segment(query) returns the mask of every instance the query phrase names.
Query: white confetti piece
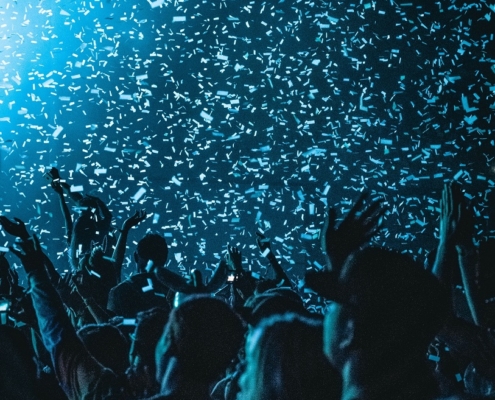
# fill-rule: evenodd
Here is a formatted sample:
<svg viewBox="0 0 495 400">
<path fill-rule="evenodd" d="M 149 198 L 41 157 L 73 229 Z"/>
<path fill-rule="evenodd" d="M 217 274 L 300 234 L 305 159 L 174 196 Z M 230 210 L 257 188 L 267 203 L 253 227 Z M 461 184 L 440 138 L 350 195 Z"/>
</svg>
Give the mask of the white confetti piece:
<svg viewBox="0 0 495 400">
<path fill-rule="evenodd" d="M 213 118 L 213 117 L 204 111 L 201 111 L 200 116 L 206 120 L 208 122 L 212 122 Z"/>
<path fill-rule="evenodd" d="M 142 287 L 142 292 L 148 292 L 152 290 L 153 290 L 153 283 L 151 279 L 149 278 L 147 278 L 147 281 L 148 285 L 144 287 Z"/>
<path fill-rule="evenodd" d="M 146 189 L 142 187 L 133 195 L 131 199 L 135 202 L 138 202 L 146 192 Z"/>
<path fill-rule="evenodd" d="M 83 185 L 73 185 L 70 187 L 70 191 L 73 192 L 83 192 L 84 190 L 84 189 Z"/>
<path fill-rule="evenodd" d="M 55 130 L 52 135 L 55 138 L 57 138 L 63 130 L 63 127 L 61 126 L 57 126 Z"/>
<path fill-rule="evenodd" d="M 95 271 L 91 269 L 88 269 L 90 275 L 96 276 L 97 278 L 101 278 L 101 275 L 99 274 Z"/>
</svg>

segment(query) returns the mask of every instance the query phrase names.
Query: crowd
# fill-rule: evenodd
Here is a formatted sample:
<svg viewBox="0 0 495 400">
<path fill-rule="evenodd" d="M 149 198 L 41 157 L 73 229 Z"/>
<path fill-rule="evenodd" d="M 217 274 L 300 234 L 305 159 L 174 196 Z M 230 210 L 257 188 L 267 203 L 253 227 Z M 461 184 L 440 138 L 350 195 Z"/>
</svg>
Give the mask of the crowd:
<svg viewBox="0 0 495 400">
<path fill-rule="evenodd" d="M 60 202 L 67 231 L 70 273 L 60 274 L 43 250 L 38 239 L 20 219 L 0 216 L 2 230 L 16 238 L 10 250 L 21 261 L 29 282 L 26 288 L 19 285 L 17 274 L 3 254 L 0 258 L 0 399 L 38 400 L 43 399 L 306 400 L 414 400 L 495 398 L 495 306 L 494 244 L 474 242 L 474 212 L 458 184 L 446 184 L 440 202 L 439 239 L 424 265 L 404 253 L 369 244 L 380 229 L 385 208 L 380 200 L 371 200 L 365 191 L 342 219 L 330 207 L 321 231 L 322 249 L 328 262 L 322 271 L 306 273 L 304 289 L 317 293 L 326 303 L 324 315 L 311 312 L 271 250 L 269 238 L 258 232 L 258 246 L 273 268 L 275 279 L 254 278 L 243 266 L 240 250 L 231 246 L 207 283 L 196 269 L 187 278 L 167 269 L 168 245 L 163 235 L 148 232 L 134 248 L 135 273 L 125 280 L 121 274 L 129 232 L 147 217 L 142 209 L 124 221 L 116 241 L 112 242 L 112 214 L 99 198 L 72 192 L 54 167 L 47 176 Z M 65 200 L 73 200 L 80 212 L 74 220 Z"/>
</svg>

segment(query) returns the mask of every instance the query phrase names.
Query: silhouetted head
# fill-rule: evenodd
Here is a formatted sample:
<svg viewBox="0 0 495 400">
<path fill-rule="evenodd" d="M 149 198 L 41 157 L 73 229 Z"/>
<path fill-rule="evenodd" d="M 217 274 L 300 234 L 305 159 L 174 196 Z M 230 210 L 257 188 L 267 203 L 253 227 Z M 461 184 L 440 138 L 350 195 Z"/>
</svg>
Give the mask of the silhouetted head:
<svg viewBox="0 0 495 400">
<path fill-rule="evenodd" d="M 142 394 L 148 396 L 158 391 L 159 386 L 155 379 L 156 375 L 155 350 L 168 319 L 169 313 L 167 310 L 157 307 L 152 308 L 152 309 L 138 313 L 136 317 L 136 327 L 131 337 L 132 340 L 129 352 L 129 359 L 130 367 L 127 374 L 129 379 L 133 381 L 133 385 L 141 386 L 143 390 Z"/>
<path fill-rule="evenodd" d="M 204 295 L 197 295 L 189 298 L 172 311 L 156 350 L 157 380 L 162 383 L 171 359 L 175 359 L 183 377 L 199 384 L 209 384 L 224 371 L 240 349 L 244 335 L 244 328 L 240 318 L 224 301 Z"/>
<path fill-rule="evenodd" d="M 348 351 L 358 349 L 372 359 L 380 358 L 390 363 L 396 362 L 405 356 L 423 356 L 428 345 L 445 321 L 449 308 L 448 298 L 445 289 L 433 275 L 425 270 L 407 255 L 380 248 L 367 248 L 356 253 L 348 259 L 339 275 L 329 272 L 307 275 L 307 284 L 322 296 L 333 301 L 325 315 L 325 324 L 324 349 L 331 362 L 340 367 L 345 359 Z"/>
<path fill-rule="evenodd" d="M 111 222 L 108 218 L 111 214 L 106 204 L 99 198 L 95 196 L 89 195 L 85 195 L 78 200 L 78 206 L 81 208 L 82 214 L 91 214 L 96 223 L 103 228 L 108 226 L 109 228 Z"/>
<path fill-rule="evenodd" d="M 275 289 L 270 289 L 258 295 L 253 296 L 247 300 L 243 309 L 242 310 L 242 315 L 246 321 L 252 326 L 255 326 L 265 318 L 275 315 L 279 315 L 287 313 L 296 313 L 302 315 L 307 315 L 308 313 L 304 307 L 302 299 L 296 292 L 289 288 L 273 288 Z"/>
<path fill-rule="evenodd" d="M 164 237 L 156 233 L 147 233 L 138 243 L 134 256 L 135 260 L 137 264 L 138 272 L 144 272 L 145 269 L 149 261 L 152 261 L 154 267 L 161 267 L 165 265 L 168 257 L 168 247 Z"/>
<path fill-rule="evenodd" d="M 80 279 L 80 283 L 87 286 L 92 291 L 92 297 L 97 301 L 99 305 L 106 308 L 108 300 L 108 294 L 111 288 L 117 284 L 117 280 L 113 260 L 105 256 L 102 248 L 98 246 L 93 249 L 90 253 L 85 253 L 79 261 L 79 270 L 78 279 Z"/>
<path fill-rule="evenodd" d="M 241 389 L 240 400 L 247 400 L 282 399 L 289 400 L 336 400 L 341 398 L 342 385 L 340 375 L 331 365 L 323 353 L 323 325 L 321 321 L 311 319 L 295 314 L 286 314 L 265 319 L 252 331 L 248 337 L 246 345 L 246 369 L 239 382 Z"/>
</svg>

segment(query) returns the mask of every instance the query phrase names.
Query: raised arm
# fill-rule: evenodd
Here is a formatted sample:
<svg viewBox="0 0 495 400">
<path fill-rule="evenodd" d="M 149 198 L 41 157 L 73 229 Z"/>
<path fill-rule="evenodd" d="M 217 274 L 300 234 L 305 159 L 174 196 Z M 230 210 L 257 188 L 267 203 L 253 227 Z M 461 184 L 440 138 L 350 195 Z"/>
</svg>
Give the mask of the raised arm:
<svg viewBox="0 0 495 400">
<path fill-rule="evenodd" d="M 461 277 L 467 302 L 474 324 L 478 326 L 487 326 L 484 320 L 483 305 L 483 300 L 480 295 L 479 288 L 477 284 L 477 270 L 479 266 L 479 254 L 477 248 L 473 246 L 458 245 L 456 247 L 458 258 L 458 262 L 461 274 Z"/>
<path fill-rule="evenodd" d="M 242 254 L 238 247 L 228 245 L 227 248 L 227 253 L 225 257 L 225 258 L 230 269 L 231 270 L 236 271 L 236 273 L 243 273 L 244 271 L 242 265 Z"/>
<path fill-rule="evenodd" d="M 52 180 L 51 186 L 57 194 L 59 200 L 59 204 L 63 215 L 66 229 L 67 241 L 70 245 L 73 231 L 73 223 L 70 211 L 64 197 L 64 191 L 61 184 L 60 180 Z"/>
<path fill-rule="evenodd" d="M 50 183 L 57 182 L 59 185 L 61 190 L 71 198 L 77 205 L 84 196 L 80 193 L 71 191 L 71 185 L 61 180 L 59 172 L 56 167 L 52 167 L 45 175 L 45 177 Z"/>
<path fill-rule="evenodd" d="M 207 292 L 213 293 L 221 289 L 225 283 L 227 279 L 228 272 L 228 268 L 226 260 L 222 259 L 217 267 L 213 273 L 211 278 L 206 287 Z"/>
<path fill-rule="evenodd" d="M 251 275 L 248 271 L 247 273 L 242 266 L 242 254 L 238 248 L 230 245 L 227 248 L 227 253 L 225 257 L 225 260 L 229 269 L 235 271 L 235 274 L 237 277 L 233 283 L 232 287 L 238 292 L 242 293 L 242 298 L 245 299 L 251 296 L 254 292 L 256 288 Z M 219 269 L 222 265 L 220 263 Z"/>
<path fill-rule="evenodd" d="M 130 229 L 136 226 L 140 223 L 146 218 L 146 214 L 145 210 L 136 211 L 134 215 L 128 218 L 123 222 L 119 237 L 116 244 L 113 254 L 112 258 L 114 259 L 115 273 L 116 273 L 117 283 L 120 283 L 121 279 L 121 274 L 123 261 L 125 256 L 126 244 L 128 236 Z"/>
<path fill-rule="evenodd" d="M 261 233 L 257 231 L 256 234 L 257 238 L 256 238 L 258 246 L 263 255 L 266 257 L 273 269 L 276 275 L 276 279 L 280 282 L 280 286 L 292 287 L 291 281 L 278 261 L 274 253 L 272 252 L 271 247 L 270 239 Z"/>
<path fill-rule="evenodd" d="M 474 212 L 471 206 L 464 201 L 460 211 L 460 215 L 454 236 L 456 249 L 463 287 L 469 309 L 474 323 L 479 326 L 485 326 L 483 307 L 484 303 L 480 293 L 478 282 L 479 262 L 479 254 L 478 249 L 475 245 L 473 240 L 474 234 Z"/>
<path fill-rule="evenodd" d="M 436 257 L 432 271 L 435 276 L 450 289 L 452 284 L 452 272 L 453 268 L 457 263 L 457 253 L 455 248 L 456 242 L 455 236 L 461 213 L 462 203 L 462 194 L 458 185 L 454 183 L 444 184 L 440 206 L 439 240 Z"/>
<path fill-rule="evenodd" d="M 44 264 L 44 256 L 37 238 L 34 236 L 21 242 L 18 248 L 11 248 L 12 252 L 20 258 L 28 276 L 33 303 L 44 345 L 50 353 L 57 377 L 62 387 L 69 399 L 101 399 L 108 395 L 110 390 L 116 386 L 116 376 L 110 371 L 101 366 L 88 352 L 78 337 L 66 313 L 61 300 L 49 279 Z"/>
<path fill-rule="evenodd" d="M 440 202 L 439 239 L 435 261 L 431 272 L 448 288 L 451 293 L 453 269 L 458 265 L 458 258 L 456 248 L 456 239 L 457 229 L 460 219 L 463 205 L 461 189 L 458 184 L 451 182 L 444 185 Z"/>
</svg>

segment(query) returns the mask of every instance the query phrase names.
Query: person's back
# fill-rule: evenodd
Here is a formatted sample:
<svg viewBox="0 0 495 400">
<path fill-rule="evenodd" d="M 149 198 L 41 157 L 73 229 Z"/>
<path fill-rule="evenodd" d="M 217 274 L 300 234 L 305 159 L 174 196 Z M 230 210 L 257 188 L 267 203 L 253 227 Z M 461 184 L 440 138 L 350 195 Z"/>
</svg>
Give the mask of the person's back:
<svg viewBox="0 0 495 400">
<path fill-rule="evenodd" d="M 152 273 L 143 272 L 132 276 L 110 290 L 108 304 L 107 308 L 117 315 L 126 318 L 134 318 L 140 312 L 156 307 L 171 309 L 171 302 L 173 298 L 168 287 L 164 286 Z"/>
<path fill-rule="evenodd" d="M 110 290 L 107 308 L 114 313 L 125 318 L 134 318 L 138 312 L 145 311 L 151 308 L 156 307 L 171 309 L 174 293 L 157 279 L 155 274 L 150 271 L 155 268 L 164 268 L 168 255 L 168 249 L 166 241 L 161 235 L 153 233 L 148 233 L 139 241 L 134 256 L 137 267 L 137 274 L 132 276 Z"/>
<path fill-rule="evenodd" d="M 162 308 L 155 307 L 146 311 L 138 312 L 136 320 L 136 327 L 131 337 L 132 340 L 129 352 L 129 358 L 130 366 L 126 373 L 127 380 L 134 396 L 140 398 L 153 395 L 159 392 L 160 386 L 156 379 L 155 349 L 160 339 L 169 315 L 169 311 Z"/>
</svg>

